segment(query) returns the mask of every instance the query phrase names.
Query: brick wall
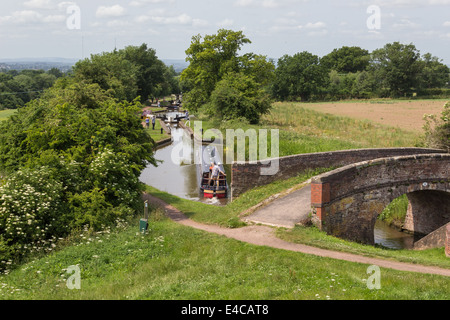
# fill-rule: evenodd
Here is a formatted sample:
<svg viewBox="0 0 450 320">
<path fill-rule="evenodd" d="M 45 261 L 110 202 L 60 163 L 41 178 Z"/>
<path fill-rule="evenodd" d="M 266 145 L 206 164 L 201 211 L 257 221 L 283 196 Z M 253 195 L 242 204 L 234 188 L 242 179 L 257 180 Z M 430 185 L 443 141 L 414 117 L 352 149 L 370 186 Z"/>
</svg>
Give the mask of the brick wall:
<svg viewBox="0 0 450 320">
<path fill-rule="evenodd" d="M 389 157 L 393 157 L 420 154 L 443 153 L 442 150 L 415 148 L 390 148 L 388 149 L 371 149 L 349 150 L 308 154 L 303 154 L 279 158 L 279 170 L 277 174 L 265 176 L 260 174 L 261 168 L 271 166 L 259 163 L 253 164 L 247 163 L 241 164 L 237 163 L 233 163 L 231 176 L 232 197 L 235 198 L 247 191 L 255 187 L 265 185 L 281 179 L 288 179 L 317 168 L 336 168 L 363 161 Z"/>
</svg>

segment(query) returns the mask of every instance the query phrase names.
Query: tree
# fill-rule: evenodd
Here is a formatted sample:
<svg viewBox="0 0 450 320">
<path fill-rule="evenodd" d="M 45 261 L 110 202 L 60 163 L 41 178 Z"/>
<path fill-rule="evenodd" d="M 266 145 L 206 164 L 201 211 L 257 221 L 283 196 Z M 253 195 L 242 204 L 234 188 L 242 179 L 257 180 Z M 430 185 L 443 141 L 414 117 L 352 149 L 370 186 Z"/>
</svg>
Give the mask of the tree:
<svg viewBox="0 0 450 320">
<path fill-rule="evenodd" d="M 116 51 L 112 52 L 95 55 L 91 55 L 90 59 L 85 59 L 76 63 L 73 69 L 75 79 L 78 82 L 86 81 L 93 84 L 98 84 L 102 90 L 111 90 L 117 98 L 121 100 L 132 101 L 137 97 L 138 92 L 138 88 L 137 84 L 138 80 L 138 72 L 139 68 L 132 62 L 125 59 Z"/>
<path fill-rule="evenodd" d="M 344 46 L 339 49 L 335 49 L 329 54 L 324 56 L 321 60 L 321 64 L 329 70 L 334 70 L 340 73 L 355 73 L 360 71 L 364 71 L 369 65 L 370 56 L 368 51 L 359 47 L 352 47 Z"/>
<path fill-rule="evenodd" d="M 267 113 L 271 109 L 271 104 L 268 93 L 265 92 L 254 78 L 243 73 L 229 73 L 217 84 L 215 89 L 212 93 L 210 102 L 207 110 L 209 115 L 216 117 L 222 120 L 227 120 L 243 118 L 247 119 L 251 124 L 255 124 L 259 122 L 260 116 Z"/>
<path fill-rule="evenodd" d="M 279 59 L 276 71 L 275 72 L 276 77 L 273 86 L 273 92 L 274 96 L 282 100 L 289 99 L 295 99 L 300 97 L 302 101 L 308 101 L 313 94 L 318 94 L 325 85 L 327 80 L 327 71 L 320 63 L 319 57 L 310 53 L 305 51 L 292 56 L 286 55 Z"/>
<path fill-rule="evenodd" d="M 433 56 L 429 53 L 426 53 L 420 61 L 421 67 L 421 71 L 419 79 L 419 86 L 421 89 L 440 88 L 444 87 L 449 82 L 450 78 L 450 68 L 441 62 L 443 61 L 438 58 Z"/>
<path fill-rule="evenodd" d="M 241 56 L 237 55 L 243 46 L 252 42 L 244 35 L 242 31 L 236 31 L 221 29 L 214 35 L 207 35 L 204 37 L 197 35 L 192 38 L 190 47 L 186 50 L 187 58 L 186 60 L 190 63 L 189 67 L 182 72 L 181 79 L 184 88 L 188 91 L 185 95 L 186 107 L 194 112 L 199 110 L 210 101 L 211 95 L 216 88 L 216 85 L 227 75 L 231 73 L 238 74 L 242 72 L 249 76 L 253 76 L 253 80 L 260 86 L 267 86 L 274 69 L 273 63 L 269 61 L 265 57 L 251 53 Z"/>
<path fill-rule="evenodd" d="M 154 49 L 149 48 L 145 43 L 140 46 L 129 46 L 124 49 L 119 51 L 119 54 L 123 56 L 124 59 L 133 63 L 137 67 L 136 74 L 137 95 L 141 97 L 141 103 L 152 97 L 171 93 L 173 92 L 159 92 L 158 89 L 161 84 L 170 83 L 171 79 L 167 77 L 172 76 L 168 71 L 166 65 L 160 60 L 158 58 Z"/>
<path fill-rule="evenodd" d="M 90 59 L 86 59 L 77 63 L 74 68 L 74 75 L 77 81 L 87 81 L 91 83 L 99 84 L 103 90 L 112 90 L 117 98 L 121 100 L 132 101 L 139 96 L 142 103 L 150 98 L 170 94 L 174 83 L 174 75 L 166 65 L 157 57 L 154 49 L 148 48 L 145 43 L 140 46 L 129 46 L 121 50 L 116 50 L 112 52 L 92 55 Z"/>
<path fill-rule="evenodd" d="M 394 43 L 385 45 L 384 48 L 373 50 L 371 58 L 371 70 L 378 81 L 377 86 L 392 96 L 403 96 L 417 86 L 421 68 L 420 60 L 420 53 L 413 44 L 405 45 L 395 41 Z"/>
</svg>

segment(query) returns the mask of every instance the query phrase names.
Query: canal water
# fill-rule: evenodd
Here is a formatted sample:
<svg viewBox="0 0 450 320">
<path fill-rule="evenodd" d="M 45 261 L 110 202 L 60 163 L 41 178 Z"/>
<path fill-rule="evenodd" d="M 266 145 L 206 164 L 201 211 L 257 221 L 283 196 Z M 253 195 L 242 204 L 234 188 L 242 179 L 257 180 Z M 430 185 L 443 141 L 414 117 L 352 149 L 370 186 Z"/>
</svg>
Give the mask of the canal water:
<svg viewBox="0 0 450 320">
<path fill-rule="evenodd" d="M 374 231 L 375 243 L 384 247 L 392 249 L 412 249 L 414 244 L 415 238 L 414 240 L 414 235 L 399 231 L 380 220 L 377 220 Z"/>
<path fill-rule="evenodd" d="M 155 159 L 163 161 L 156 167 L 151 165 L 144 170 L 141 175 L 140 180 L 144 183 L 166 192 L 177 196 L 181 198 L 213 205 L 226 205 L 231 199 L 208 199 L 203 197 L 200 193 L 198 182 L 197 169 L 194 159 L 193 141 L 186 131 L 176 125 L 171 125 L 172 135 L 172 143 L 157 150 L 155 154 Z M 382 246 L 392 249 L 411 249 L 414 242 L 414 237 L 410 235 L 390 227 L 384 222 L 377 220 L 374 232 L 375 243 Z M 169 116 L 175 116 L 173 113 Z"/>
<path fill-rule="evenodd" d="M 205 203 L 215 205 L 226 205 L 231 199 L 209 199 L 205 198 L 201 195 L 198 183 L 197 165 L 194 160 L 194 144 L 188 133 L 183 129 L 174 124 L 170 126 L 171 130 L 172 143 L 164 147 L 158 149 L 155 153 L 155 159 L 163 162 L 156 167 L 150 165 L 141 173 L 140 181 L 157 189 L 177 196 L 181 198 Z"/>
</svg>

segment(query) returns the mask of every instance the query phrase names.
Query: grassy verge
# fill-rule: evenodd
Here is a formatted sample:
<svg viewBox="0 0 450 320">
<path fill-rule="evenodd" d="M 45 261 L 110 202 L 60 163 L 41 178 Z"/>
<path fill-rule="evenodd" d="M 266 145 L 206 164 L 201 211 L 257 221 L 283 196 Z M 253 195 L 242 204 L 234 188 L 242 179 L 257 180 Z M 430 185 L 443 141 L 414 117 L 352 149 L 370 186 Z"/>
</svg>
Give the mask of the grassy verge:
<svg viewBox="0 0 450 320">
<path fill-rule="evenodd" d="M 150 121 L 150 127 L 145 129 L 156 143 L 163 140 L 170 138 L 170 135 L 163 130 L 163 132 L 161 135 L 161 124 L 159 120 L 158 118 L 155 123 L 155 130 L 152 129 L 152 125 Z"/>
<path fill-rule="evenodd" d="M 150 232 L 146 235 L 138 234 L 137 220 L 120 230 L 108 233 L 83 235 L 78 243 L 26 264 L 6 275 L 0 275 L 0 299 L 41 300 L 138 300 L 142 299 L 161 300 L 245 300 L 289 300 L 364 299 L 368 300 L 405 299 L 430 300 L 447 299 L 449 294 L 448 277 L 426 275 L 381 269 L 381 290 L 369 290 L 366 283 L 369 276 L 365 265 L 246 244 L 232 239 L 181 226 L 171 221 L 158 219 L 150 221 Z M 65 271 L 72 265 L 79 265 L 81 290 L 69 290 L 67 284 L 71 275 Z"/>
</svg>

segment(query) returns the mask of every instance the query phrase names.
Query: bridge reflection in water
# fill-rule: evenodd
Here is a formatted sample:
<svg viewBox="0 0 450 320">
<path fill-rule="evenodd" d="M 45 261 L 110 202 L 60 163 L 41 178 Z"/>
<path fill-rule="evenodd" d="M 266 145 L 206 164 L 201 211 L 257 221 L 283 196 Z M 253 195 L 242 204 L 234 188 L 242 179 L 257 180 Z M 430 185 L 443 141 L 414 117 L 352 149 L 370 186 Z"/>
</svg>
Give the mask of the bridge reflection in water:
<svg viewBox="0 0 450 320">
<path fill-rule="evenodd" d="M 380 220 L 377 220 L 374 231 L 375 244 L 380 245 L 387 248 L 394 249 L 413 249 L 414 243 L 414 236 L 411 234 L 399 231 L 391 227 L 386 223 Z"/>
</svg>

